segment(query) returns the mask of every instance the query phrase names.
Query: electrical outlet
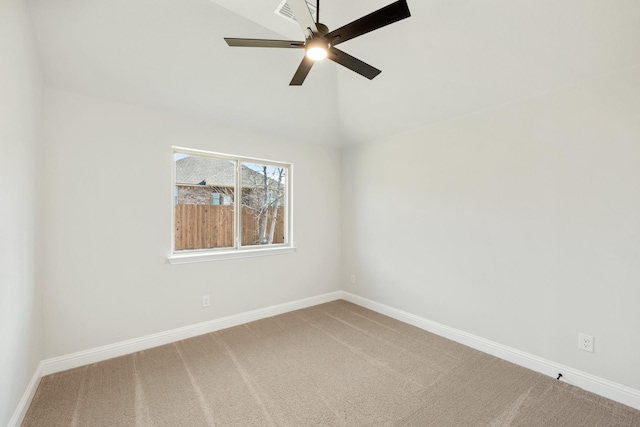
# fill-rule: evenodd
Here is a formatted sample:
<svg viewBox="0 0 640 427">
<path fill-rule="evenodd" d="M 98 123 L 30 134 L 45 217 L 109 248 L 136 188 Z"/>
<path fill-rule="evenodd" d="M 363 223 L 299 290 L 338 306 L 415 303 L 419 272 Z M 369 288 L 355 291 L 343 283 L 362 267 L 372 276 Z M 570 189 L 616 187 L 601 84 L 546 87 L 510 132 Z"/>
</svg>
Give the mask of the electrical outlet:
<svg viewBox="0 0 640 427">
<path fill-rule="evenodd" d="M 590 352 L 594 353 L 594 337 L 590 335 L 582 333 L 579 333 L 578 346 L 578 348 L 584 351 Z"/>
<path fill-rule="evenodd" d="M 205 307 L 209 307 L 210 305 L 210 295 L 204 295 L 202 298 L 202 306 Z"/>
<path fill-rule="evenodd" d="M 350 276 L 350 283 L 355 284 L 356 282 L 356 278 L 355 274 L 352 273 Z"/>
</svg>

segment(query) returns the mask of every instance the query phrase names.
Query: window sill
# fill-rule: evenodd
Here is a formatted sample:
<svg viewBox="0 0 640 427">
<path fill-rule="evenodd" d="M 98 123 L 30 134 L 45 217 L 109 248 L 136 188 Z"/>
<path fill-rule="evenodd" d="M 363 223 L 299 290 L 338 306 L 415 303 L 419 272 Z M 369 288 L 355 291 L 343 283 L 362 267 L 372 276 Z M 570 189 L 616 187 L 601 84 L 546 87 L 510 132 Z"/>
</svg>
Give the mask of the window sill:
<svg viewBox="0 0 640 427">
<path fill-rule="evenodd" d="M 279 247 L 248 249 L 221 251 L 197 252 L 182 253 L 170 255 L 166 258 L 169 264 L 182 264 L 223 260 L 264 256 L 292 253 L 296 251 L 296 248 L 292 246 L 288 246 L 284 247 Z"/>
</svg>

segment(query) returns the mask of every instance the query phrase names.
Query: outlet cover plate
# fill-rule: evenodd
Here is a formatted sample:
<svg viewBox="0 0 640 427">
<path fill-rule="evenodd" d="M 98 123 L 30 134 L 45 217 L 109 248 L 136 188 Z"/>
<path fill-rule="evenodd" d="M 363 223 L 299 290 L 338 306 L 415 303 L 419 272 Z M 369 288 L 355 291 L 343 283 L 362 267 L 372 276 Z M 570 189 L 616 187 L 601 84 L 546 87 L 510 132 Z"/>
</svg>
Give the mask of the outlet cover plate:
<svg viewBox="0 0 640 427">
<path fill-rule="evenodd" d="M 590 335 L 582 333 L 579 333 L 578 342 L 578 348 L 581 350 L 593 353 L 594 351 L 594 337 Z"/>
</svg>

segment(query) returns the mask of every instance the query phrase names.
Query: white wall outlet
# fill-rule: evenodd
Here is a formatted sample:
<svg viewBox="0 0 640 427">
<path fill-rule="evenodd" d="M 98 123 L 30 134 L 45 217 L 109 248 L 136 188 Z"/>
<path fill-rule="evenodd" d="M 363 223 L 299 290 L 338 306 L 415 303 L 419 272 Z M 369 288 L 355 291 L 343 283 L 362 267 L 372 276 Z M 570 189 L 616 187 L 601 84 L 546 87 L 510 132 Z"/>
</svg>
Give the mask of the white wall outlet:
<svg viewBox="0 0 640 427">
<path fill-rule="evenodd" d="M 590 335 L 582 333 L 579 333 L 578 342 L 578 348 L 584 351 L 590 352 L 594 353 L 594 337 Z"/>
<path fill-rule="evenodd" d="M 356 278 L 355 274 L 351 273 L 350 276 L 350 283 L 355 284 L 356 282 Z"/>
<path fill-rule="evenodd" d="M 210 295 L 204 295 L 202 298 L 202 306 L 205 307 L 209 307 L 210 305 Z"/>
</svg>

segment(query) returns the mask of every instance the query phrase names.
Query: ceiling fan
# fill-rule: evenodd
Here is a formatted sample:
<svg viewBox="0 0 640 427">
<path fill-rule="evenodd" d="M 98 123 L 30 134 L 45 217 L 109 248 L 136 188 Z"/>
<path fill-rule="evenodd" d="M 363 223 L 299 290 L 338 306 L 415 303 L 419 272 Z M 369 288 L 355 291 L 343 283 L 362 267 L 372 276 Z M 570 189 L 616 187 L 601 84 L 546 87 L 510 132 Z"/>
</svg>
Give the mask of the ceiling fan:
<svg viewBox="0 0 640 427">
<path fill-rule="evenodd" d="M 319 22 L 319 0 L 317 5 L 315 22 L 305 0 L 287 0 L 292 11 L 305 37 L 305 41 L 299 41 L 235 38 L 224 38 L 228 45 L 232 47 L 294 48 L 305 48 L 306 54 L 289 85 L 297 86 L 302 85 L 315 61 L 327 58 L 369 79 L 376 77 L 382 71 L 338 49 L 335 46 L 346 41 L 411 16 L 406 0 L 399 0 L 378 10 L 358 19 L 335 30 L 329 31 L 328 27 Z"/>
</svg>

